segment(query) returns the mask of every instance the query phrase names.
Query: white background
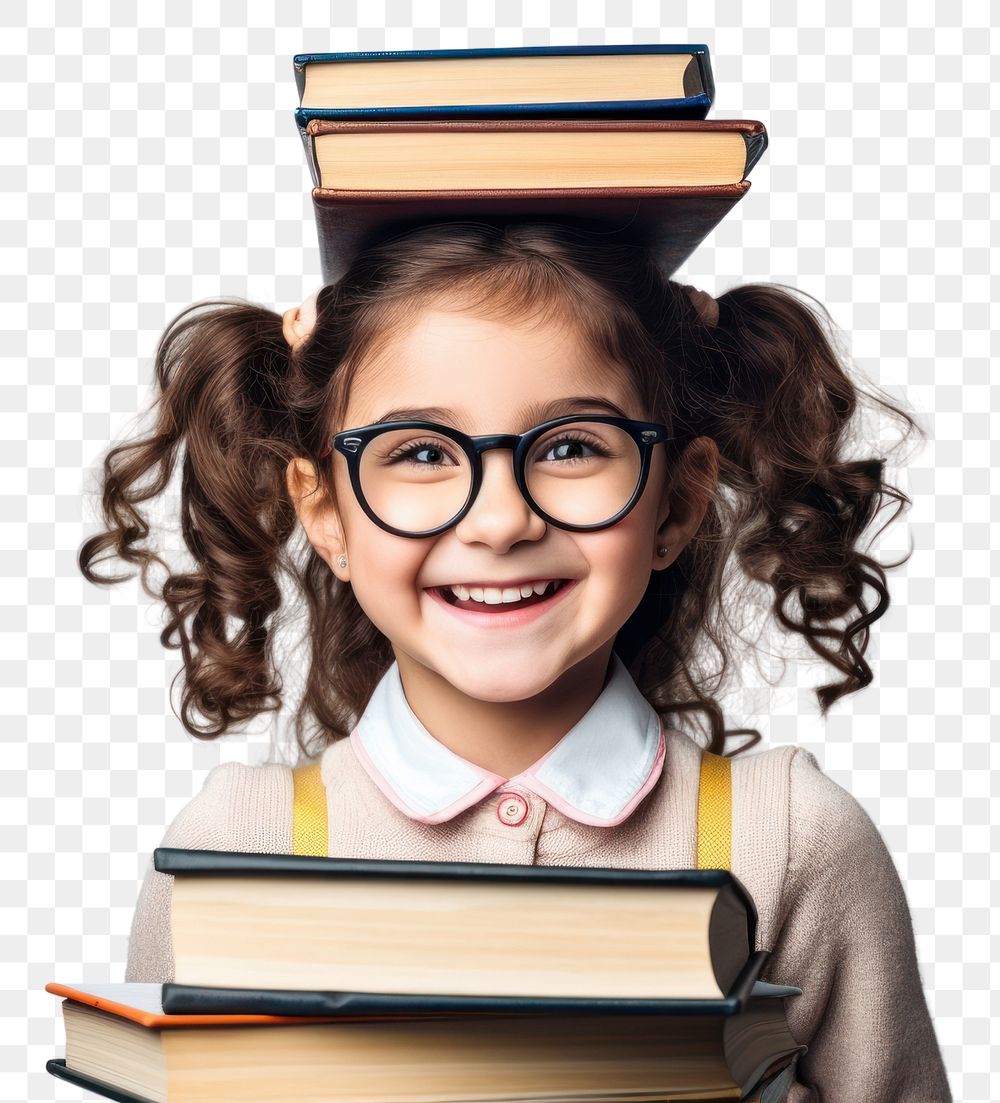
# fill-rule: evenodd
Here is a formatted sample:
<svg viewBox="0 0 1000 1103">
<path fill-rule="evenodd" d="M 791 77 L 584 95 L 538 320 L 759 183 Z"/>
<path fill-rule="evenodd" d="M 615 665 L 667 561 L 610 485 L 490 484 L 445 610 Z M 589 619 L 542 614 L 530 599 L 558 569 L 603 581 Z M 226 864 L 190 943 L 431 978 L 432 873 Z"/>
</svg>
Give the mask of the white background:
<svg viewBox="0 0 1000 1103">
<path fill-rule="evenodd" d="M 86 3 L 6 0 L 2 6 L 2 320 L 0 556 L 3 560 L 0 683 L 3 700 L 3 1029 L 0 1068 L 5 1099 L 79 1099 L 83 1093 L 43 1071 L 63 1041 L 59 1005 L 44 983 L 122 980 L 128 930 L 140 878 L 166 826 L 220 760 L 260 761 L 270 752 L 270 726 L 214 743 L 192 740 L 171 713 L 167 689 L 180 664 L 158 643 L 159 615 L 132 582 L 107 591 L 85 584 L 75 566 L 77 546 L 94 529 L 91 491 L 103 452 L 147 403 L 155 341 L 173 315 L 196 300 L 233 293 L 284 311 L 320 285 L 307 170 L 291 113 L 297 102 L 290 58 L 297 52 L 573 43 L 704 42 L 711 51 L 718 94 L 709 118 L 759 118 L 771 138 L 748 195 L 675 277 L 717 293 L 742 282 L 773 281 L 799 286 L 828 306 L 859 372 L 916 412 L 930 439 L 903 467 L 886 473 L 915 503 L 874 547 L 883 562 L 913 556 L 889 576 L 893 606 L 872 631 L 873 684 L 819 718 L 813 688 L 829 677 L 796 642 L 765 633 L 758 663 L 747 663 L 724 702 L 731 725 L 757 724 L 767 746 L 799 742 L 863 804 L 881 830 L 907 888 L 924 986 L 957 1100 L 988 1100 L 999 1063 L 987 1029 L 998 954 L 990 937 L 992 652 L 995 386 L 991 384 L 991 54 L 988 3 L 545 3 L 155 3 Z"/>
</svg>

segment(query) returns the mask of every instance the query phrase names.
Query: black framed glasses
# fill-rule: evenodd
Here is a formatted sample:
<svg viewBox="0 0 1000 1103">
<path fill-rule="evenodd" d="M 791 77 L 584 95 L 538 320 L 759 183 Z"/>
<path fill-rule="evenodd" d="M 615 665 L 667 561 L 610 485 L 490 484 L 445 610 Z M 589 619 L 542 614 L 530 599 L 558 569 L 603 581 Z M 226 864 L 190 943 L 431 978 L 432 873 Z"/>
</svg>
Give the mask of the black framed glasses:
<svg viewBox="0 0 1000 1103">
<path fill-rule="evenodd" d="M 666 425 L 606 415 L 566 415 L 543 422 L 525 433 L 469 436 L 452 427 L 426 421 L 399 421 L 378 423 L 336 433 L 320 459 L 337 450 L 347 459 L 350 480 L 359 504 L 369 518 L 386 531 L 399 536 L 419 538 L 440 534 L 461 521 L 472 507 L 482 483 L 482 453 L 493 448 L 511 448 L 514 477 L 530 509 L 547 522 L 570 531 L 597 531 L 619 522 L 639 500 L 647 481 L 653 445 L 670 439 Z"/>
</svg>

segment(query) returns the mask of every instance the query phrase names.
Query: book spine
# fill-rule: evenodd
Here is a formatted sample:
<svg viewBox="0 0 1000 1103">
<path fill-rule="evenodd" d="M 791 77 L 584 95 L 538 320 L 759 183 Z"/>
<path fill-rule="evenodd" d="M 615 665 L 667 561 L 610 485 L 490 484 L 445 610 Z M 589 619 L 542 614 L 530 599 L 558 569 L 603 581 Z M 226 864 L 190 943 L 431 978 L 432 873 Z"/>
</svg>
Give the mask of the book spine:
<svg viewBox="0 0 1000 1103">
<path fill-rule="evenodd" d="M 293 72 L 296 85 L 299 103 L 301 104 L 304 94 L 306 69 L 306 65 L 304 61 L 300 63 L 300 58 L 304 55 L 297 55 L 293 60 Z"/>
<path fill-rule="evenodd" d="M 714 103 L 716 93 L 712 63 L 708 46 L 706 44 L 693 55 L 700 72 L 702 93 L 707 99 L 710 104 Z"/>
<path fill-rule="evenodd" d="M 315 138 L 309 134 L 304 125 L 296 118 L 296 126 L 303 146 L 303 150 L 314 188 L 322 185 L 318 161 L 315 150 Z"/>
<path fill-rule="evenodd" d="M 747 147 L 746 160 L 743 177 L 747 176 L 762 156 L 768 145 L 767 129 L 761 128 L 757 133 L 744 132 L 744 139 Z"/>
</svg>

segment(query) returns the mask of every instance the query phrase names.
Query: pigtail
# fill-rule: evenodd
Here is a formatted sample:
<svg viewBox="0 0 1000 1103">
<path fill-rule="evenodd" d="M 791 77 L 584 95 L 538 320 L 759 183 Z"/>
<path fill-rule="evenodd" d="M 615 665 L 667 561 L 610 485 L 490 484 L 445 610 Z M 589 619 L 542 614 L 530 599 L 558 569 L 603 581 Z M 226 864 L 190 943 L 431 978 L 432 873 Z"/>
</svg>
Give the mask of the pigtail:
<svg viewBox="0 0 1000 1103">
<path fill-rule="evenodd" d="M 282 334 L 281 315 L 239 300 L 219 300 L 192 305 L 177 316 L 161 336 L 155 355 L 155 424 L 147 436 L 113 447 L 104 460 L 101 504 L 104 529 L 81 545 L 79 567 L 90 582 L 111 584 L 127 576 L 102 574 L 96 569 L 113 556 L 137 568 L 145 591 L 164 602 L 169 616 L 160 642 L 181 651 L 185 673 L 180 718 L 190 733 L 212 739 L 234 724 L 279 707 L 281 686 L 271 660 L 268 620 L 281 604 L 277 574 L 281 553 L 297 520 L 283 481 L 292 451 L 282 437 L 286 416 L 283 392 L 290 354 Z M 173 570 L 146 544 L 151 528 L 144 506 L 165 491 L 179 462 L 181 470 L 181 534 L 194 564 L 187 570 Z M 165 569 L 165 581 L 154 583 L 153 568 Z"/>
<path fill-rule="evenodd" d="M 785 629 L 803 636 L 810 648 L 844 677 L 817 689 L 822 715 L 841 697 L 872 682 L 872 670 L 864 658 L 871 624 L 887 612 L 889 596 L 884 567 L 858 546 L 870 524 L 887 503 L 897 503 L 887 525 L 909 504 L 909 497 L 883 481 L 885 457 L 848 458 L 846 452 L 862 396 L 906 423 L 905 437 L 918 426 L 907 413 L 875 393 L 865 395 L 852 380 L 822 318 L 830 318 L 820 303 L 815 311 L 796 297 L 803 293 L 776 285 L 741 285 L 720 296 L 717 325 L 707 327 L 690 308 L 682 310 L 690 333 L 687 352 L 700 345 L 700 354 L 682 356 L 674 393 L 678 421 L 687 434 L 712 436 L 720 449 L 720 485 L 730 489 L 715 505 L 721 515 L 695 541 L 689 557 L 698 558 L 698 540 L 716 542 L 727 532 L 732 545 L 711 558 L 719 570 L 732 550 L 747 576 L 772 588 L 774 616 Z"/>
</svg>

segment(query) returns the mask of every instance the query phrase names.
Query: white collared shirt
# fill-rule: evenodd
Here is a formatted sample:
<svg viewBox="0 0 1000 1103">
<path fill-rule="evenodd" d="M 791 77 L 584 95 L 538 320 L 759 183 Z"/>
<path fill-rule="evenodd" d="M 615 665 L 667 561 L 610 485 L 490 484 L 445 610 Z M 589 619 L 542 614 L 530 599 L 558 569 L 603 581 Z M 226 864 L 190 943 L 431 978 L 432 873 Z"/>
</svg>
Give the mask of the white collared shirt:
<svg viewBox="0 0 1000 1103">
<path fill-rule="evenodd" d="M 626 820 L 659 778 L 664 763 L 665 738 L 659 716 L 642 695 L 619 657 L 612 651 L 610 678 L 589 710 L 546 754 L 512 779 L 493 773 L 463 758 L 436 739 L 412 712 L 403 689 L 397 661 L 384 673 L 350 737 L 354 751 L 369 776 L 390 801 L 409 818 L 432 825 L 449 820 L 496 791 L 511 786 L 529 790 L 578 823 L 599 826 L 614 826 Z M 516 789 L 511 789 L 511 800 L 500 813 L 513 826 L 520 811 Z"/>
</svg>

